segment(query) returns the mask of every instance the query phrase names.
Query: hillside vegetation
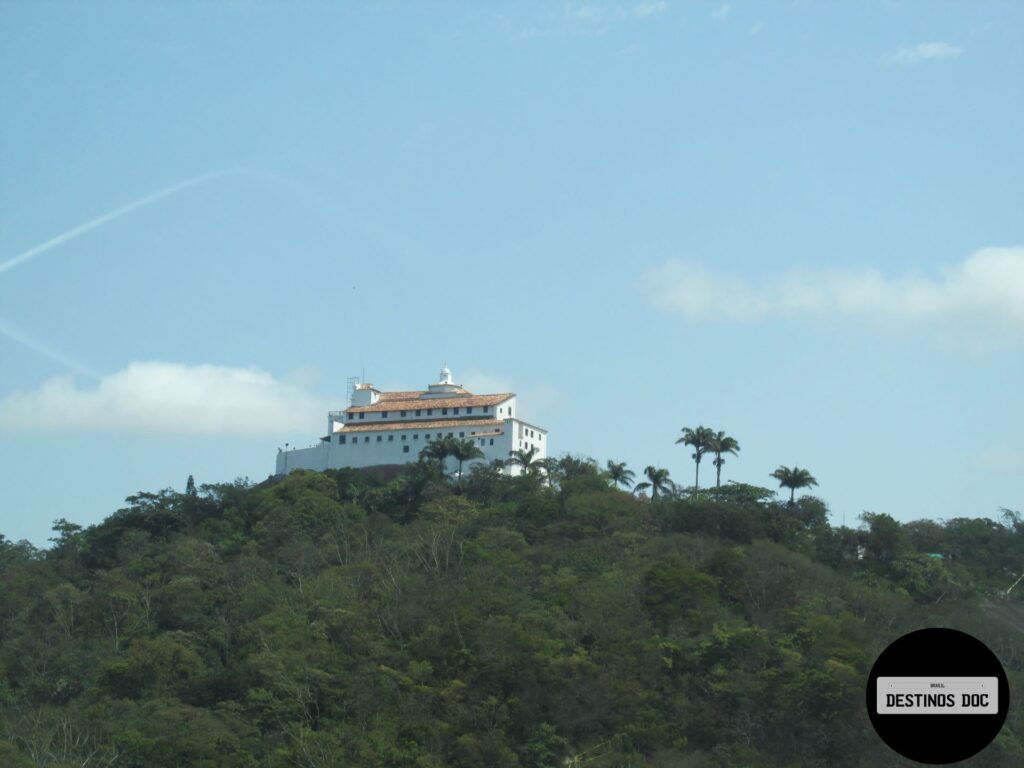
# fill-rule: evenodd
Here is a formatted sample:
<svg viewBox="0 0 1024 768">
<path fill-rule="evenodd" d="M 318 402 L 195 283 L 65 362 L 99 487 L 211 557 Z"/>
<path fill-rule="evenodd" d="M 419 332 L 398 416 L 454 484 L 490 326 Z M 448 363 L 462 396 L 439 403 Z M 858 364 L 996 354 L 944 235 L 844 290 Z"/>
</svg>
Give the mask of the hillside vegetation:
<svg viewBox="0 0 1024 768">
<path fill-rule="evenodd" d="M 537 471 L 512 479 L 484 466 L 454 483 L 427 460 L 388 480 L 358 471 L 300 472 L 255 486 L 242 482 L 131 496 L 126 507 L 88 530 L 59 519 L 51 550 L 0 541 L 0 764 L 7 766 L 395 767 L 714 766 L 905 766 L 872 732 L 865 710 L 865 681 L 874 658 L 893 638 L 924 625 L 950 626 L 972 633 L 992 647 L 1007 669 L 1012 691 L 1024 692 L 1023 586 L 1004 596 L 1024 566 L 1024 521 L 1017 512 L 1001 517 L 901 524 L 886 515 L 865 515 L 860 530 L 829 527 L 826 505 L 814 496 L 778 500 L 771 490 L 734 484 L 706 492 L 665 492 L 654 502 L 619 491 L 592 462 L 565 456 L 548 486 Z M 972 766 L 1024 766 L 1024 717 L 1017 701 L 1001 734 Z"/>
</svg>

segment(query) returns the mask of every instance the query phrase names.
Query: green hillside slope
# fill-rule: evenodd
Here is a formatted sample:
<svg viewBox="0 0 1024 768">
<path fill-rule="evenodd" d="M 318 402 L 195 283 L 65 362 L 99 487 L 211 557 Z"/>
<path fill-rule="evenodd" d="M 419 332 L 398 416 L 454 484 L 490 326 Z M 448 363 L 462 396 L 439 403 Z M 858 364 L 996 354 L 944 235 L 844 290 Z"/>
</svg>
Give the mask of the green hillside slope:
<svg viewBox="0 0 1024 768">
<path fill-rule="evenodd" d="M 245 483 L 204 486 L 196 493 L 139 494 L 102 524 L 83 530 L 61 519 L 52 549 L 42 553 L 25 544 L 0 543 L 0 763 L 12 766 L 465 766 L 892 766 L 908 764 L 884 747 L 871 728 L 863 705 L 866 675 L 878 652 L 903 632 L 929 625 L 956 627 L 982 638 L 1001 657 L 1015 695 L 1024 692 L 1024 611 L 1016 593 L 1001 596 L 1024 567 L 1024 523 L 1019 515 L 901 525 L 885 515 L 867 515 L 861 530 L 830 528 L 824 502 L 807 496 L 791 506 L 763 489 L 735 485 L 704 495 L 666 495 L 655 503 L 615 490 L 590 462 L 566 458 L 553 488 L 533 474 L 513 479 L 477 469 L 460 488 L 425 463 L 387 481 L 354 471 L 302 473 L 253 487 Z M 972 766 L 1024 766 L 1024 722 L 1015 701 L 1001 736 Z"/>
</svg>

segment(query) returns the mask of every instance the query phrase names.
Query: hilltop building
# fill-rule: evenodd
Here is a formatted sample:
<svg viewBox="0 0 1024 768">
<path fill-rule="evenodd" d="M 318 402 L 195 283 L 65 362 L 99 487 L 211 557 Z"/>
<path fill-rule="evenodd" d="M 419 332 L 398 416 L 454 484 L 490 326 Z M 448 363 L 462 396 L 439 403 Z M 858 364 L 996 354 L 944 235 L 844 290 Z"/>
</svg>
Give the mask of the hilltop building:
<svg viewBox="0 0 1024 768">
<path fill-rule="evenodd" d="M 475 394 L 452 382 L 451 371 L 445 366 L 438 382 L 421 391 L 381 392 L 368 383 L 359 383 L 353 390 L 349 407 L 343 411 L 329 411 L 327 417 L 327 433 L 318 444 L 308 448 L 278 451 L 275 474 L 286 474 L 296 469 L 319 470 L 409 464 L 417 461 L 421 450 L 432 442 L 447 437 L 472 440 L 485 455 L 472 464 L 507 460 L 513 450 L 535 450 L 537 459 L 547 457 L 548 431 L 519 418 L 515 393 Z M 505 468 L 507 474 L 518 474 L 521 470 L 516 465 Z M 449 470 L 454 470 L 455 462 L 449 458 Z"/>
</svg>

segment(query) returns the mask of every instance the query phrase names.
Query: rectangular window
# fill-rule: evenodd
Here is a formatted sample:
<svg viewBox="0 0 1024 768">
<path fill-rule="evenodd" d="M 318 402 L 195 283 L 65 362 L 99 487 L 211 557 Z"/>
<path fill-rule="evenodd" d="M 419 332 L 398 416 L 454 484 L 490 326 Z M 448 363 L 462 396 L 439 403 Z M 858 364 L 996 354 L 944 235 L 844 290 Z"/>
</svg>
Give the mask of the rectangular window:
<svg viewBox="0 0 1024 768">
<path fill-rule="evenodd" d="M 348 416 L 349 420 L 353 420 L 355 416 L 353 413 L 349 413 Z"/>
<path fill-rule="evenodd" d="M 459 415 L 460 412 L 460 408 L 456 407 L 453 412 L 454 415 Z"/>
<path fill-rule="evenodd" d="M 381 435 L 377 435 L 376 437 L 376 441 L 378 442 L 382 442 L 382 437 Z"/>
<path fill-rule="evenodd" d="M 465 434 L 464 432 L 460 432 L 459 435 L 460 438 L 464 438 Z"/>
<path fill-rule="evenodd" d="M 409 453 L 409 446 L 407 445 L 405 446 L 403 446 L 403 453 Z"/>
<path fill-rule="evenodd" d="M 489 406 L 485 406 L 487 405 L 483 406 L 483 413 L 488 413 L 489 411 Z"/>
<path fill-rule="evenodd" d="M 447 415 L 448 413 L 448 409 L 446 408 L 442 408 L 442 415 Z"/>
<path fill-rule="evenodd" d="M 388 435 L 388 442 L 392 442 L 394 440 L 394 436 L 392 435 Z"/>
<path fill-rule="evenodd" d="M 421 410 L 420 409 L 416 409 L 415 411 L 415 415 L 418 416 L 422 415 L 421 414 Z"/>
<path fill-rule="evenodd" d="M 365 413 L 361 412 L 359 414 L 359 419 L 362 420 L 365 418 Z"/>
<path fill-rule="evenodd" d="M 413 436 L 413 440 L 418 440 L 419 436 L 418 434 L 414 434 Z"/>
<path fill-rule="evenodd" d="M 467 411 L 466 409 L 467 414 L 472 414 L 473 412 L 473 407 L 467 407 Z"/>
<path fill-rule="evenodd" d="M 427 414 L 428 416 L 432 415 L 432 409 L 427 409 Z"/>
<path fill-rule="evenodd" d="M 450 438 L 453 437 L 453 433 L 449 432 L 447 436 Z"/>
<path fill-rule="evenodd" d="M 370 441 L 370 437 L 368 435 L 364 437 L 364 443 L 368 443 Z"/>
<path fill-rule="evenodd" d="M 381 418 L 388 418 L 388 411 L 383 411 L 381 414 Z"/>
<path fill-rule="evenodd" d="M 442 439 L 443 435 L 442 433 L 437 433 L 437 439 Z"/>
<path fill-rule="evenodd" d="M 402 440 L 400 441 L 406 441 L 407 437 L 405 434 L 402 434 L 400 439 Z"/>
<path fill-rule="evenodd" d="M 401 417 L 406 417 L 407 413 L 407 411 L 403 410 L 399 412 Z"/>
<path fill-rule="evenodd" d="M 346 442 L 346 436 L 344 435 L 338 435 L 338 444 L 345 444 Z"/>
<path fill-rule="evenodd" d="M 490 438 L 489 443 L 489 444 L 493 446 L 494 442 L 493 438 Z"/>
</svg>

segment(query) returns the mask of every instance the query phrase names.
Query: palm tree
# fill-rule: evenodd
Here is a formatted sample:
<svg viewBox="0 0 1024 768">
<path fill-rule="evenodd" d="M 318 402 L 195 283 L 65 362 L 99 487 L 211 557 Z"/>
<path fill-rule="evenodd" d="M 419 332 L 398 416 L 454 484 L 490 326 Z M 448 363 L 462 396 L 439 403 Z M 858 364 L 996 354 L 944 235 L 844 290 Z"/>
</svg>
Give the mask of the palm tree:
<svg viewBox="0 0 1024 768">
<path fill-rule="evenodd" d="M 557 488 L 560 484 L 565 475 L 559 460 L 552 457 L 533 460 L 529 465 L 527 471 L 532 472 L 542 472 L 550 487 Z"/>
<path fill-rule="evenodd" d="M 791 489 L 791 496 L 789 504 L 793 506 L 794 500 L 795 490 L 801 488 L 805 488 L 818 485 L 816 479 L 812 476 L 808 470 L 797 467 L 790 468 L 781 466 L 770 475 L 780 481 L 780 487 L 785 487 Z"/>
<path fill-rule="evenodd" d="M 537 452 L 537 448 L 531 448 L 527 450 L 516 449 L 511 451 L 508 459 L 504 462 L 506 466 L 520 466 L 523 470 L 523 474 L 535 474 L 539 468 L 538 461 L 534 458 Z"/>
<path fill-rule="evenodd" d="M 675 485 L 669 478 L 669 470 L 662 468 L 658 468 L 650 465 L 645 468 L 644 473 L 649 480 L 638 484 L 634 487 L 634 493 L 642 491 L 650 488 L 652 492 L 652 500 L 656 500 L 659 496 L 659 493 L 669 493 L 675 489 Z"/>
<path fill-rule="evenodd" d="M 682 437 L 676 440 L 677 444 L 681 443 L 692 446 L 696 451 L 691 455 L 695 462 L 696 467 L 695 476 L 695 488 L 699 488 L 699 465 L 704 454 L 708 451 L 709 445 L 715 434 L 712 429 L 700 425 L 696 429 L 682 428 Z"/>
<path fill-rule="evenodd" d="M 616 463 L 608 459 L 606 466 L 606 477 L 614 487 L 624 486 L 628 487 L 632 485 L 636 474 L 633 471 L 628 469 L 625 462 Z"/>
<path fill-rule="evenodd" d="M 452 455 L 454 446 L 453 441 L 449 438 L 445 437 L 432 442 L 421 449 L 420 454 L 420 459 L 432 459 L 438 462 L 442 476 L 445 472 L 445 463 L 447 458 Z"/>
<path fill-rule="evenodd" d="M 726 435 L 723 431 L 719 431 L 712 435 L 707 447 L 707 451 L 716 455 L 713 464 L 716 469 L 716 487 L 720 487 L 720 479 L 721 469 L 726 460 L 721 456 L 726 453 L 737 455 L 740 449 L 739 443 L 733 437 Z"/>
<path fill-rule="evenodd" d="M 452 440 L 450 448 L 450 455 L 458 461 L 458 478 L 460 486 L 462 481 L 462 471 L 464 462 L 484 458 L 485 454 L 474 442 L 472 439 L 464 439 L 460 440 Z"/>
</svg>

